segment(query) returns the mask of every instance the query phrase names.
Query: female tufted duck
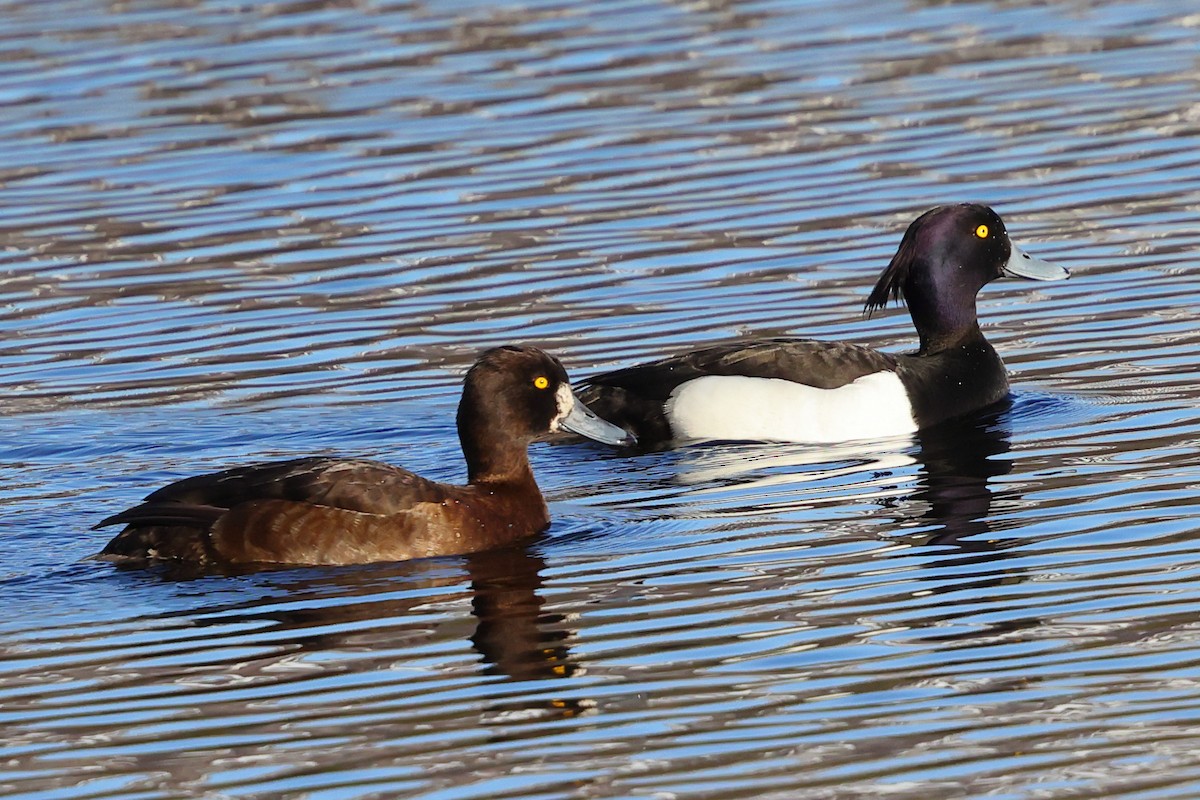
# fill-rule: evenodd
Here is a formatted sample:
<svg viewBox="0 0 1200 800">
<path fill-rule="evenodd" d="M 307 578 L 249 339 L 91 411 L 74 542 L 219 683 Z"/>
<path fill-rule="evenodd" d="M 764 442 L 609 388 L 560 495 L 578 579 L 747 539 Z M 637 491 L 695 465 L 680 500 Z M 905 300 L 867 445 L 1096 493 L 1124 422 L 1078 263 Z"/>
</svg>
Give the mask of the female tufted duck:
<svg viewBox="0 0 1200 800">
<path fill-rule="evenodd" d="M 1008 395 L 1008 382 L 1003 362 L 978 328 L 975 296 L 984 285 L 1003 275 L 1039 280 L 1067 279 L 1067 270 L 1027 255 L 1011 242 L 1001 218 L 986 205 L 964 204 L 933 208 L 910 224 L 895 254 L 866 301 L 865 313 L 885 307 L 889 299 L 906 300 L 920 339 L 920 348 L 913 354 L 891 354 L 847 343 L 791 339 L 774 339 L 718 345 L 589 378 L 579 394 L 598 414 L 636 434 L 643 446 L 689 439 L 831 442 L 905 434 L 989 406 Z"/>
<path fill-rule="evenodd" d="M 456 418 L 468 470 L 467 486 L 439 484 L 397 467 L 371 461 L 316 457 L 242 467 L 180 480 L 149 495 L 142 504 L 103 520 L 96 528 L 121 523 L 127 526 L 99 553 L 99 558 L 142 565 L 157 560 L 223 565 L 266 563 L 315 564 L 350 564 L 465 553 L 498 547 L 543 530 L 549 523 L 548 510 L 531 470 L 526 447 L 536 436 L 563 429 L 612 445 L 633 444 L 634 437 L 598 418 L 573 396 L 565 370 L 557 360 L 533 347 L 506 346 L 485 352 L 467 373 Z"/>
</svg>

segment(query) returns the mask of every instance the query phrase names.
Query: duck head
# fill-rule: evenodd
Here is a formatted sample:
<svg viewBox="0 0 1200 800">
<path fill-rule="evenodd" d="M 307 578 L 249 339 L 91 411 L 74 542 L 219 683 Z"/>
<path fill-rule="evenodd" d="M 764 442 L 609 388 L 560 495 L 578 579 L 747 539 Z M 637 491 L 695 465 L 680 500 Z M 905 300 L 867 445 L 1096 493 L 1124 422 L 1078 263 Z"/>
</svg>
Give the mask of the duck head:
<svg viewBox="0 0 1200 800">
<path fill-rule="evenodd" d="M 1066 269 L 1027 254 L 1013 243 L 1000 216 L 989 207 L 979 204 L 962 204 L 932 208 L 912 222 L 906 231 L 896 253 L 868 297 L 864 310 L 867 315 L 886 306 L 889 300 L 905 300 L 921 340 L 921 352 L 932 352 L 953 346 L 963 339 L 978 332 L 976 297 L 979 291 L 991 281 L 1004 276 L 1036 280 L 1060 280 L 1070 276 Z"/>
</svg>

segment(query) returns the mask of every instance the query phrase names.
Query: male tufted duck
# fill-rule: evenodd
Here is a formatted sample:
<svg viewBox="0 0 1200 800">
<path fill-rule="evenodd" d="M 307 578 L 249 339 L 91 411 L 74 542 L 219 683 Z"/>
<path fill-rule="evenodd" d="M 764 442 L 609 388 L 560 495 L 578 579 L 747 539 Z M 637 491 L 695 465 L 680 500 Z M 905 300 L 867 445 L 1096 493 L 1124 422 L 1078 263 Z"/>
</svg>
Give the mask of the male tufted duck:
<svg viewBox="0 0 1200 800">
<path fill-rule="evenodd" d="M 636 434 L 642 446 L 689 439 L 787 441 L 824 443 L 905 434 L 987 407 L 1008 395 L 1008 382 L 1003 362 L 979 330 L 975 297 L 985 284 L 1004 275 L 1045 281 L 1068 278 L 1067 270 L 1027 255 L 1011 242 L 1001 219 L 992 209 L 976 203 L 937 207 L 919 216 L 907 229 L 897 251 L 866 301 L 865 313 L 885 307 L 889 299 L 906 300 L 921 343 L 913 354 L 891 354 L 847 343 L 792 339 L 773 339 L 722 344 L 588 378 L 579 396 L 600 415 Z"/>
<path fill-rule="evenodd" d="M 634 437 L 596 417 L 571 391 L 566 372 L 557 360 L 533 347 L 504 346 L 484 353 L 466 375 L 456 423 L 469 474 L 467 486 L 439 484 L 397 467 L 373 461 L 315 457 L 241 467 L 180 480 L 150 494 L 142 504 L 103 520 L 96 528 L 121 523 L 127 526 L 100 552 L 99 558 L 141 565 L 157 560 L 222 565 L 266 563 L 315 564 L 350 564 L 465 553 L 498 547 L 543 530 L 549 523 L 548 510 L 531 470 L 526 447 L 538 436 L 563 429 L 612 445 L 633 444 Z"/>
</svg>

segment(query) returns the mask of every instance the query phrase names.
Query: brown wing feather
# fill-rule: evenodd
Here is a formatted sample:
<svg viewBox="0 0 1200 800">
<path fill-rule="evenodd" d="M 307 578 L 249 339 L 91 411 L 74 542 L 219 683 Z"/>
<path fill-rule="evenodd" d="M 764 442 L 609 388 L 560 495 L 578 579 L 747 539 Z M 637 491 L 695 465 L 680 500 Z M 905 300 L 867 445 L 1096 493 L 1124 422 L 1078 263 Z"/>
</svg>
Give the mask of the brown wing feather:
<svg viewBox="0 0 1200 800">
<path fill-rule="evenodd" d="M 392 514 L 436 497 L 440 484 L 420 477 L 404 469 L 374 461 L 318 457 L 246 466 L 183 479 L 160 489 L 147 496 L 142 507 L 149 513 L 160 513 L 166 505 L 228 509 L 245 502 L 273 499 L 297 501 L 376 514 Z M 110 518 L 111 522 L 129 522 L 136 508 Z"/>
<path fill-rule="evenodd" d="M 346 522 L 379 530 L 379 523 L 367 520 L 391 519 L 385 540 L 391 551 L 401 553 L 423 524 L 421 515 L 410 514 L 412 507 L 438 501 L 450 489 L 403 469 L 376 462 L 315 457 L 248 466 L 183 479 L 151 493 L 143 503 L 102 520 L 96 528 L 117 524 L 126 526 L 99 555 L 118 560 L 140 562 L 155 558 L 203 562 L 218 560 L 292 562 L 305 561 L 293 555 L 302 549 L 319 550 L 325 540 L 319 533 L 330 534 L 340 522 L 332 512 L 343 512 Z M 252 514 L 262 525 L 267 518 L 264 509 L 288 509 L 287 519 L 272 524 L 282 536 L 271 546 L 290 552 L 291 556 L 228 558 L 215 546 L 212 531 L 239 531 L 238 522 Z M 295 525 L 296 514 L 301 510 L 313 516 L 310 525 Z M 386 553 L 369 560 L 392 560 Z M 293 543 L 288 537 L 293 533 L 301 537 Z M 242 528 L 240 533 L 249 536 L 251 528 Z"/>
<path fill-rule="evenodd" d="M 241 504 L 225 514 L 215 523 L 209 536 L 214 559 L 227 563 L 259 563 L 350 564 L 377 561 L 393 561 L 489 549 L 512 539 L 513 535 L 532 535 L 549 523 L 544 502 L 523 502 L 519 506 L 504 509 L 508 524 L 496 525 L 491 501 L 471 487 L 452 487 L 440 502 L 421 502 L 401 511 L 385 515 L 283 500 L 265 500 Z"/>
<path fill-rule="evenodd" d="M 145 525 L 208 527 L 228 509 L 214 506 L 167 502 L 147 502 L 110 516 L 93 526 L 93 530 L 117 524 L 126 524 L 135 523 Z"/>
<path fill-rule="evenodd" d="M 283 500 L 265 500 L 241 504 L 222 516 L 213 527 L 210 536 L 211 546 L 217 560 L 229 563 L 353 564 L 374 561 L 395 561 L 434 555 L 442 551 L 438 528 L 449 523 L 440 504 L 421 503 L 402 512 L 384 515 Z"/>
<path fill-rule="evenodd" d="M 136 564 L 163 559 L 228 564 L 277 563 L 342 564 L 400 560 L 489 549 L 544 530 L 550 517 L 535 483 L 516 492 L 437 484 L 380 463 L 304 459 L 189 478 L 153 493 L 145 503 L 104 520 L 127 525 L 104 549 L 100 557 Z M 230 508 L 193 503 L 192 497 L 232 503 Z M 294 499 L 277 495 L 300 494 L 299 485 L 314 494 Z"/>
</svg>

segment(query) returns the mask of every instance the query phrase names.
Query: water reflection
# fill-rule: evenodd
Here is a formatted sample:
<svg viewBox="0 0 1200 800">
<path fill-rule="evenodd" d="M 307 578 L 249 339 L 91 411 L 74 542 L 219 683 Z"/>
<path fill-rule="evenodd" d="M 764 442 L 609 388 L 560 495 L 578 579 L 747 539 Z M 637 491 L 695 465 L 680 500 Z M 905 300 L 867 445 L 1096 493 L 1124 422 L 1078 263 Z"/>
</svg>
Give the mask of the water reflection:
<svg viewBox="0 0 1200 800">
<path fill-rule="evenodd" d="M 912 498 L 927 503 L 924 519 L 936 527 L 933 531 L 914 538 L 914 544 L 955 548 L 951 555 L 929 560 L 920 576 L 930 587 L 920 593 L 969 599 L 964 605 L 949 600 L 942 609 L 928 614 L 923 621 L 930 631 L 920 638 L 931 643 L 973 643 L 1041 626 L 1042 619 L 1029 615 L 1012 616 L 1004 610 L 1004 598 L 992 599 L 995 588 L 1024 581 L 1029 577 L 1026 568 L 1004 563 L 1016 555 L 1022 540 L 997 536 L 992 524 L 993 508 L 1000 493 L 992 480 L 1011 472 L 1012 402 L 1005 401 L 983 414 L 943 425 L 919 433 L 920 458 L 924 465 L 921 486 Z M 1002 618 L 979 623 L 980 615 Z M 1004 494 L 1007 501 L 1021 499 L 1012 492 Z M 967 621 L 965 627 L 946 627 Z"/>
<path fill-rule="evenodd" d="M 214 3 L 207 0 L 104 4 L 44 0 L 0 6 L 4 42 L 1 245 L 8 478 L 0 659 L 0 793 L 63 797 L 384 797 L 978 795 L 1196 796 L 1196 759 L 1200 446 L 1197 314 L 1196 17 L 1163 0 L 850 4 L 818 2 L 521 3 Z M 489 343 L 527 338 L 597 371 L 725 337 L 810 336 L 899 349 L 912 335 L 903 311 L 862 322 L 847 315 L 913 210 L 957 199 L 983 199 L 1014 215 L 1041 252 L 1078 269 L 1079 280 L 1030 294 L 998 284 L 982 298 L 990 336 L 1017 378 L 1016 408 L 976 427 L 831 454 L 793 446 L 694 447 L 647 457 L 546 458 L 543 487 L 560 512 L 548 537 L 516 552 L 417 564 L 162 579 L 88 563 L 96 501 L 115 503 L 167 462 L 195 468 L 253 452 L 359 452 L 379 446 L 419 471 L 444 466 L 446 379 Z M 1055 406 L 1032 417 L 1029 391 L 1084 398 L 1091 408 Z M 554 716 L 586 694 L 603 713 Z"/>
<path fill-rule="evenodd" d="M 500 674 L 514 680 L 537 680 L 571 677 L 581 668 L 572 661 L 569 647 L 570 631 L 564 628 L 565 616 L 557 613 L 543 613 L 544 600 L 540 594 L 543 582 L 541 575 L 546 566 L 543 558 L 524 546 L 475 555 L 467 558 L 466 566 L 471 579 L 472 610 L 478 622 L 470 640 L 481 656 L 487 674 Z"/>
<path fill-rule="evenodd" d="M 937 530 L 909 538 L 914 542 L 927 545 L 954 544 L 966 549 L 990 549 L 996 545 L 987 539 L 993 492 L 990 481 L 1011 471 L 1011 404 L 1006 401 L 979 414 L 919 432 L 913 437 L 818 446 L 772 443 L 696 445 L 665 456 L 675 461 L 675 481 L 692 488 L 688 496 L 702 506 L 705 500 L 736 486 L 740 498 L 759 498 L 760 504 L 731 507 L 725 503 L 713 512 L 724 515 L 769 514 L 812 507 L 834 497 L 841 503 L 853 498 L 892 508 L 907 508 L 917 501 L 917 518 L 899 521 L 900 528 L 933 525 Z"/>
<path fill-rule="evenodd" d="M 203 754 L 204 737 L 217 736 L 223 742 L 216 762 L 206 754 L 174 758 L 165 785 L 176 795 L 180 787 L 202 785 L 214 774 L 267 760 L 288 763 L 289 743 L 313 748 L 304 760 L 330 769 L 368 757 L 362 753 L 392 747 L 436 777 L 444 767 L 442 752 L 452 741 L 515 740 L 541 735 L 541 725 L 578 717 L 596 707 L 584 684 L 572 679 L 585 673 L 571 650 L 574 634 L 565 615 L 545 610 L 543 540 L 528 545 L 462 557 L 332 569 L 279 569 L 222 575 L 122 569 L 100 564 L 89 569 L 125 599 L 114 611 L 144 603 L 177 608 L 106 624 L 109 636 L 89 631 L 40 632 L 33 640 L 0 641 L 0 658 L 12 688 L 27 687 L 6 702 L 2 716 L 18 720 L 6 742 L 38 742 L 38 750 L 21 754 L 30 779 L 57 786 L 59 759 L 86 761 L 94 775 L 127 771 L 154 777 L 162 767 L 156 751 L 144 756 L 134 751 L 148 742 Z M 110 717 L 125 715 L 131 701 L 141 706 L 120 733 L 102 737 L 105 746 L 130 747 L 132 755 L 117 762 L 80 755 L 80 743 L 110 728 Z M 41 647 L 50 640 L 59 663 L 43 666 Z"/>
<path fill-rule="evenodd" d="M 1013 414 L 1011 402 L 1006 401 L 977 414 L 923 431 L 910 438 L 820 446 L 764 443 L 701 445 L 683 449 L 674 455 L 677 481 L 688 487 L 686 500 L 701 513 L 742 520 L 753 517 L 794 518 L 805 528 L 815 511 L 856 509 L 846 515 L 845 525 L 830 525 L 824 516 L 820 536 L 825 539 L 875 537 L 916 547 L 952 548 L 949 553 L 924 562 L 934 591 L 946 593 L 986 587 L 1019 579 L 1015 574 L 997 570 L 997 563 L 1025 540 L 999 535 L 993 530 L 993 505 L 999 500 L 1020 503 L 1014 489 L 1000 490 L 994 481 L 1012 471 L 1011 445 Z M 876 521 L 863 526 L 863 509 Z"/>
<path fill-rule="evenodd" d="M 570 644 L 574 632 L 566 627 L 567 618 L 564 614 L 543 612 L 544 599 L 541 595 L 545 560 L 525 546 L 470 556 L 465 563 L 471 580 L 472 610 L 478 624 L 469 640 L 480 655 L 486 674 L 504 676 L 513 681 L 559 680 L 582 674 L 584 669 L 572 658 Z M 494 723 L 514 723 L 530 719 L 569 718 L 586 712 L 596 704 L 585 697 L 561 696 L 557 692 L 548 697 L 538 694 L 518 695 L 491 702 L 484 713 L 485 720 Z M 514 734 L 506 730 L 493 738 L 499 740 Z"/>
<path fill-rule="evenodd" d="M 994 490 L 989 484 L 992 480 L 1011 471 L 1012 461 L 1007 455 L 1011 447 L 1011 402 L 1006 400 L 981 414 L 950 422 L 918 433 L 919 459 L 923 466 L 920 488 L 913 494 L 913 499 L 928 502 L 925 518 L 939 528 L 926 538 L 923 544 L 934 545 L 952 544 L 968 551 L 994 551 L 998 544 L 990 537 L 991 527 L 989 519 L 994 498 Z"/>
<path fill-rule="evenodd" d="M 260 597 L 246 603 L 244 612 L 235 607 L 207 610 L 197 617 L 194 609 L 184 615 L 201 623 L 251 625 L 270 622 L 275 641 L 287 644 L 289 653 L 354 650 L 394 647 L 398 639 L 429 638 L 428 630 L 422 634 L 405 619 L 425 619 L 427 615 L 416 613 L 434 602 L 447 600 L 455 595 L 430 595 L 428 589 L 458 589 L 464 582 L 455 559 L 427 559 L 394 564 L 357 566 L 329 571 L 311 569 L 277 571 L 265 581 L 278 593 L 295 601 L 282 606 L 263 609 Z M 503 675 L 513 680 L 559 679 L 575 674 L 580 668 L 571 661 L 563 615 L 542 613 L 542 573 L 547 564 L 529 545 L 467 555 L 461 558 L 461 568 L 469 581 L 470 607 L 477 624 L 468 639 L 479 654 L 485 675 Z M 185 580 L 200 577 L 195 572 L 172 568 L 157 572 L 166 580 Z M 254 575 L 254 570 L 241 568 L 239 575 Z M 401 590 L 405 596 L 397 598 L 391 590 Z"/>
</svg>

